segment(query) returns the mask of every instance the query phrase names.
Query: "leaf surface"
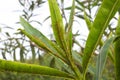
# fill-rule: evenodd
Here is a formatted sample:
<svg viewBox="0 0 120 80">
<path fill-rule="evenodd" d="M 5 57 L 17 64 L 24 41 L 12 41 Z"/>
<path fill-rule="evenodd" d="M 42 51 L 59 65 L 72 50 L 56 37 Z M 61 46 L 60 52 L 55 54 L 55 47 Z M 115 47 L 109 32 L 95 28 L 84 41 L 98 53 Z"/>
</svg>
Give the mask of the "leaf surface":
<svg viewBox="0 0 120 80">
<path fill-rule="evenodd" d="M 43 75 L 54 76 L 68 78 L 74 79 L 74 76 L 71 75 L 67 73 L 60 71 L 56 69 L 44 66 L 37 65 L 33 64 L 29 64 L 17 62 L 15 62 L 3 60 L 0 59 L 0 71 L 12 71 L 24 73 L 37 74 Z"/>
<path fill-rule="evenodd" d="M 93 23 L 93 27 L 92 27 L 88 36 L 84 51 L 83 64 L 84 76 L 85 76 L 89 61 L 93 52 L 94 52 L 96 48 L 99 43 L 99 40 L 100 42 L 102 36 L 110 21 L 112 19 L 119 8 L 120 6 L 120 0 L 103 0 L 102 4 L 99 9 L 95 19 Z"/>
<path fill-rule="evenodd" d="M 64 51 L 58 46 L 54 43 L 52 42 L 47 38 L 39 31 L 33 27 L 31 26 L 33 25 L 31 25 L 21 17 L 20 20 L 21 25 L 23 26 L 25 30 L 21 30 L 21 32 L 31 39 L 37 46 L 42 48 L 47 51 L 51 52 L 54 56 L 56 56 L 64 61 L 66 60 L 62 57 L 64 57 Z"/>
<path fill-rule="evenodd" d="M 63 49 L 66 50 L 66 46 L 65 37 L 65 32 L 62 18 L 58 5 L 56 0 L 48 0 L 49 4 L 50 12 L 51 17 L 52 27 L 56 41 L 59 46 Z"/>
<path fill-rule="evenodd" d="M 68 49 L 68 52 L 71 53 L 72 56 L 71 49 L 72 51 L 72 46 L 73 42 L 72 41 L 73 37 L 72 32 L 72 27 L 74 19 L 75 7 L 75 1 L 73 0 L 71 11 L 69 19 L 69 21 L 66 33 L 66 41 Z"/>
<path fill-rule="evenodd" d="M 101 78 L 102 73 L 105 65 L 108 54 L 109 48 L 110 50 L 110 46 L 113 42 L 115 38 L 113 37 L 109 39 L 105 42 L 105 43 L 101 49 L 99 54 L 97 58 L 96 68 L 95 79 L 96 80 L 100 80 Z"/>
</svg>

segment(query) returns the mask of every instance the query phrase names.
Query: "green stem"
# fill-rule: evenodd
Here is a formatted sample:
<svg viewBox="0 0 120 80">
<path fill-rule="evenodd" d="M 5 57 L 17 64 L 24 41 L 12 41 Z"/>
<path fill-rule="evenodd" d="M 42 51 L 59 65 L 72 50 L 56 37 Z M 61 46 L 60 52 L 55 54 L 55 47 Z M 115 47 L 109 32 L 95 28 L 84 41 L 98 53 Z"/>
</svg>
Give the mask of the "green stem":
<svg viewBox="0 0 120 80">
<path fill-rule="evenodd" d="M 75 80 L 82 80 L 82 76 L 79 70 L 75 64 L 72 59 L 70 61 L 71 67 L 74 72 L 76 75 L 77 79 Z"/>
<path fill-rule="evenodd" d="M 66 49 L 67 50 L 65 50 L 67 58 L 70 64 L 71 69 L 72 69 L 76 76 L 76 80 L 82 80 L 82 75 L 79 70 L 75 64 L 72 56 L 72 52 L 71 51 Z M 68 52 L 66 52 L 66 51 L 67 51 Z"/>
</svg>

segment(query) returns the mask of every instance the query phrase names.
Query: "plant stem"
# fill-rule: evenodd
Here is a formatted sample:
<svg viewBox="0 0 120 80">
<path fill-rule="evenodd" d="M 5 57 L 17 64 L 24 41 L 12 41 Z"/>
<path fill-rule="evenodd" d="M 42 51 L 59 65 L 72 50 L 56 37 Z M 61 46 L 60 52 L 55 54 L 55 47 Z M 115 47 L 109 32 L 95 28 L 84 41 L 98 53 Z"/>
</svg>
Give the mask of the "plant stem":
<svg viewBox="0 0 120 80">
<path fill-rule="evenodd" d="M 69 50 L 65 50 L 68 52 L 66 52 L 67 54 L 66 55 L 68 59 L 71 69 L 72 69 L 76 76 L 76 80 L 82 80 L 82 75 L 79 70 L 75 64 L 72 56 L 72 52 L 70 51 L 69 53 Z"/>
</svg>

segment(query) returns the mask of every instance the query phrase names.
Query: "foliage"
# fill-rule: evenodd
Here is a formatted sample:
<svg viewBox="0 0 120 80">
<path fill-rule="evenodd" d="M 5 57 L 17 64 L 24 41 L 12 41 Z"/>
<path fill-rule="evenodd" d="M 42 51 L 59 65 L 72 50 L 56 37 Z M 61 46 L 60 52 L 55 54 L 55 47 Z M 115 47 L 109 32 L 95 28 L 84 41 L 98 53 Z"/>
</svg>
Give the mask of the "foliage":
<svg viewBox="0 0 120 80">
<path fill-rule="evenodd" d="M 107 80 L 114 79 L 119 80 L 120 76 L 119 58 L 120 56 L 120 45 L 119 47 L 120 42 L 119 38 L 120 38 L 119 32 L 120 26 L 119 27 L 120 18 L 115 17 L 115 15 L 119 9 L 120 7 L 120 1 L 118 0 L 112 0 L 110 1 L 106 0 L 100 1 L 102 0 L 88 0 L 86 1 L 72 0 L 72 6 L 70 7 L 65 8 L 65 10 L 70 10 L 70 13 L 68 21 L 67 21 L 63 8 L 65 7 L 62 7 L 61 12 L 57 1 L 55 0 L 48 0 L 50 15 L 52 26 L 53 34 L 55 38 L 55 42 L 54 42 L 49 39 L 41 32 L 35 28 L 31 25 L 29 19 L 30 21 L 29 15 L 25 17 L 23 14 L 24 18 L 20 16 L 20 24 L 25 28 L 23 29 L 19 29 L 20 33 L 21 34 L 26 36 L 30 39 L 30 43 L 31 51 L 33 54 L 32 60 L 26 60 L 26 62 L 30 62 L 33 61 L 40 65 L 31 64 L 27 64 L 16 62 L 8 61 L 4 60 L 0 60 L 0 70 L 3 71 L 13 71 L 18 72 L 35 74 L 46 75 L 50 77 L 54 76 L 61 77 L 63 77 L 59 79 L 72 80 L 99 80 L 103 79 Z M 83 19 L 86 23 L 89 31 L 89 34 L 86 41 L 85 47 L 82 48 L 81 52 L 77 52 L 73 50 L 73 46 L 75 43 L 79 45 L 81 47 L 79 43 L 80 42 L 75 41 L 74 38 L 75 37 L 72 31 L 73 27 L 74 18 L 76 15 L 79 19 Z M 39 59 L 35 59 L 35 55 L 36 47 L 40 48 L 38 49 L 43 49 L 44 51 L 42 55 L 39 55 Z M 92 8 L 97 7 L 95 6 L 99 7 L 98 11 L 95 18 L 92 17 Z M 110 22 L 113 18 L 117 20 L 118 22 L 117 26 L 118 27 L 113 28 Z M 24 48 L 21 44 L 20 51 L 20 53 L 23 54 L 24 53 Z M 36 3 L 32 2 L 32 6 L 28 7 L 32 12 L 34 9 L 33 5 Z M 64 26 L 63 19 L 63 17 L 65 19 L 66 23 Z M 61 0 L 61 4 L 64 4 L 64 0 Z M 20 1 L 20 2 L 24 7 L 24 5 L 25 4 Z M 22 61 L 20 62 L 24 62 L 24 58 L 20 60 Z M 113 71 L 115 73 L 110 74 L 111 72 L 109 71 Z M 51 80 L 48 78 L 42 77 L 42 78 Z M 96 51 L 100 53 L 96 55 Z M 20 58 L 24 57 L 22 54 Z M 74 5 L 76 1 L 77 5 Z M 24 10 L 25 14 L 26 14 L 27 10 L 26 13 Z M 63 15 L 64 15 L 64 17 L 61 16 Z M 45 66 L 40 66 L 43 65 Z"/>
</svg>

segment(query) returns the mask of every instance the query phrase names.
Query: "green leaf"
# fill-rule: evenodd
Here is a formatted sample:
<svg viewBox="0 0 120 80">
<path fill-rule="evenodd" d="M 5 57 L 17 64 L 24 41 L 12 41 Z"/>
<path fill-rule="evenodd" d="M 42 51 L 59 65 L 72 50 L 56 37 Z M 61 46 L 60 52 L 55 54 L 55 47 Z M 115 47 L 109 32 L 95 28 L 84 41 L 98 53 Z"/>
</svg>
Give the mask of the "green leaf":
<svg viewBox="0 0 120 80">
<path fill-rule="evenodd" d="M 66 42 L 67 46 L 66 53 L 68 54 L 66 54 L 70 62 L 72 70 L 73 70 L 76 75 L 78 79 L 79 80 L 81 79 L 81 73 L 80 73 L 78 68 L 77 67 L 74 63 L 74 62 L 72 54 L 72 44 L 73 46 L 72 38 L 73 40 L 72 36 L 73 38 L 72 31 L 72 27 L 74 19 L 75 9 L 75 0 L 73 0 L 72 4 L 71 11 L 69 19 L 69 21 L 66 33 Z"/>
<path fill-rule="evenodd" d="M 114 65 L 115 59 L 114 53 L 115 54 L 114 50 L 114 46 L 112 45 L 111 44 L 108 55 Z"/>
<path fill-rule="evenodd" d="M 72 36 L 73 38 L 72 31 L 72 27 L 74 18 L 75 8 L 75 1 L 73 0 L 71 11 L 69 19 L 69 21 L 66 34 L 66 39 L 68 50 L 69 53 L 71 53 L 72 47 Z"/>
<path fill-rule="evenodd" d="M 41 32 L 34 28 L 26 21 L 21 17 L 20 18 L 20 22 L 23 27 L 24 27 L 25 31 L 23 30 L 20 31 L 32 40 L 30 41 L 34 41 L 32 42 L 37 43 L 35 44 L 39 46 L 37 47 L 42 47 L 43 49 L 50 52 L 55 56 L 56 56 L 65 62 L 66 62 L 65 58 L 62 57 L 66 56 L 62 53 L 64 53 L 63 50 L 54 43 L 52 42 L 41 33 Z"/>
<path fill-rule="evenodd" d="M 89 62 L 92 54 L 95 50 L 98 44 L 101 39 L 102 36 L 110 21 L 112 19 L 119 8 L 120 4 L 120 0 L 103 0 L 101 7 L 99 9 L 95 19 L 93 23 L 93 26 L 91 30 L 90 31 L 86 44 L 84 51 L 83 64 L 84 78 L 86 73 L 86 72 L 88 65 Z"/>
<path fill-rule="evenodd" d="M 72 25 L 73 21 L 71 19 L 69 22 L 69 27 L 67 27 L 71 29 L 69 29 L 68 30 L 68 34 L 70 35 L 66 35 L 70 37 L 69 38 L 68 42 L 66 42 L 65 33 L 65 31 L 63 23 L 62 16 L 61 16 L 59 8 L 56 0 L 48 0 L 49 4 L 50 12 L 51 16 L 52 26 L 55 38 L 57 43 L 63 50 L 63 52 L 64 50 L 66 54 L 66 58 L 69 62 L 69 66 L 70 65 L 77 78 L 80 79 L 80 75 L 81 76 L 79 71 L 77 67 L 74 63 L 73 59 L 72 58 L 71 49 L 70 51 L 71 48 L 72 42 L 71 38 L 72 40 L 72 28 L 71 30 Z M 74 0 L 73 1 L 73 6 L 71 10 L 74 11 L 74 9 L 75 5 Z M 73 11 L 70 16 L 70 18 L 73 18 Z M 69 49 L 68 47 L 69 45 Z"/>
<path fill-rule="evenodd" d="M 71 75 L 67 73 L 60 71 L 56 69 L 44 66 L 41 66 L 33 64 L 28 64 L 16 62 L 9 61 L 3 60 L 0 59 L 0 71 L 13 71 L 17 72 L 26 73 L 36 74 L 43 75 L 54 76 L 68 78 L 74 79 L 74 76 Z"/>
<path fill-rule="evenodd" d="M 116 37 L 111 37 L 113 38 L 108 39 L 105 43 L 101 49 L 99 54 L 97 58 L 96 68 L 95 79 L 96 80 L 100 80 L 101 78 L 102 73 L 105 65 L 108 54 L 109 48 L 110 50 L 110 45 L 111 45 L 115 38 Z"/>
<path fill-rule="evenodd" d="M 82 56 L 78 53 L 76 51 L 72 51 L 72 56 L 73 56 L 75 61 L 78 66 L 80 71 L 82 72 L 83 68 L 82 70 Z M 90 73 L 94 74 L 95 72 L 95 71 L 91 69 L 93 69 L 92 65 L 89 65 L 88 70 Z"/>
<path fill-rule="evenodd" d="M 91 29 L 93 24 L 92 23 L 88 17 L 87 18 L 87 14 L 88 13 L 84 12 L 84 18 L 87 25 L 89 32 L 90 30 Z"/>
<path fill-rule="evenodd" d="M 52 27 L 56 41 L 59 46 L 65 50 L 66 50 L 65 36 L 65 32 L 62 18 L 58 5 L 56 0 L 48 0 L 49 4 L 50 12 L 52 24 Z"/>
<path fill-rule="evenodd" d="M 120 37 L 120 14 L 119 16 L 118 23 L 116 29 L 116 35 L 119 35 Z"/>
</svg>

